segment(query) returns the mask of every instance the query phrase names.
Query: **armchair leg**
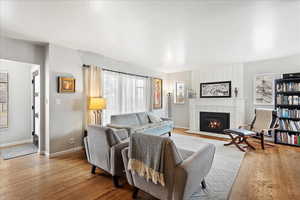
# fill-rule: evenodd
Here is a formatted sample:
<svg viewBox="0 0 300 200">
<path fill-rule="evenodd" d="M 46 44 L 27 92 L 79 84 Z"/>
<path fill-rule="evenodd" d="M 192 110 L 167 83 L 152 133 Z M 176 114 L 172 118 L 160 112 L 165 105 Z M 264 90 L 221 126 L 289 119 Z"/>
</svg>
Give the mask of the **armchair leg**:
<svg viewBox="0 0 300 200">
<path fill-rule="evenodd" d="M 264 146 L 264 133 L 260 133 L 261 135 L 261 146 L 263 150 L 265 149 Z"/>
<path fill-rule="evenodd" d="M 133 191 L 132 198 L 135 199 L 136 199 L 139 191 L 139 189 L 135 187 L 134 186 Z"/>
<path fill-rule="evenodd" d="M 204 178 L 201 183 L 202 189 L 206 189 L 207 186 Z"/>
<path fill-rule="evenodd" d="M 114 186 L 117 188 L 123 187 L 119 184 L 119 177 L 117 176 L 112 176 Z"/>
<path fill-rule="evenodd" d="M 96 166 L 92 165 L 91 172 L 93 174 L 95 174 L 96 168 Z"/>
</svg>

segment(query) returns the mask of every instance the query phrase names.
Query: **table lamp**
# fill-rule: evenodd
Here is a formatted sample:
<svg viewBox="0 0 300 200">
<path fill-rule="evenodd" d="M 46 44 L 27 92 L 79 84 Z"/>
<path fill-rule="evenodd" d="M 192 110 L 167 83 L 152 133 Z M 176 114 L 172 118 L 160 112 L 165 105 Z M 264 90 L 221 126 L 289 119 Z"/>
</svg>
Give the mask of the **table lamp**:
<svg viewBox="0 0 300 200">
<path fill-rule="evenodd" d="M 102 122 L 101 119 L 101 111 L 106 108 L 107 103 L 105 98 L 99 97 L 90 97 L 88 101 L 88 110 L 92 110 L 94 112 L 95 118 L 95 124 L 100 124 L 100 126 Z"/>
</svg>

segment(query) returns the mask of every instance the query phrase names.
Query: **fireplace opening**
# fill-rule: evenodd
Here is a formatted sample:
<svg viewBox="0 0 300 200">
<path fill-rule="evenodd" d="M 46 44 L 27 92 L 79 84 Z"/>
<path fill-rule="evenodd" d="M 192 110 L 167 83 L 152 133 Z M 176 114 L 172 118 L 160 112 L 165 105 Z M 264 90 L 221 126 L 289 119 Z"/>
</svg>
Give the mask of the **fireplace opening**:
<svg viewBox="0 0 300 200">
<path fill-rule="evenodd" d="M 200 131 L 212 132 L 217 133 L 223 133 L 224 128 L 225 129 L 229 129 L 230 125 L 230 113 L 209 112 L 208 112 L 200 112 Z"/>
</svg>

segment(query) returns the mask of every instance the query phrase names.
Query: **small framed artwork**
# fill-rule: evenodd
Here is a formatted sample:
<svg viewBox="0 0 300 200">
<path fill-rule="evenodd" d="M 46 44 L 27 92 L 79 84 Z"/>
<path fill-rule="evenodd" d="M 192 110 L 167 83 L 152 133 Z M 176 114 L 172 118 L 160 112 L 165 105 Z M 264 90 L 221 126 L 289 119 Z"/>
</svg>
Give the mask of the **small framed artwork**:
<svg viewBox="0 0 300 200">
<path fill-rule="evenodd" d="M 152 82 L 153 92 L 153 109 L 162 109 L 162 103 L 163 105 L 162 100 L 163 102 L 162 94 L 163 90 L 162 89 L 163 85 L 162 84 L 162 79 L 157 78 L 153 78 Z"/>
<path fill-rule="evenodd" d="M 230 98 L 231 96 L 231 81 L 223 81 L 221 82 L 216 82 L 200 83 L 200 98 Z"/>
<path fill-rule="evenodd" d="M 174 103 L 177 104 L 184 104 L 185 102 L 185 86 L 184 82 L 176 82 L 175 89 L 175 94 Z"/>
<path fill-rule="evenodd" d="M 75 93 L 75 78 L 65 77 L 58 77 L 58 93 Z"/>
</svg>

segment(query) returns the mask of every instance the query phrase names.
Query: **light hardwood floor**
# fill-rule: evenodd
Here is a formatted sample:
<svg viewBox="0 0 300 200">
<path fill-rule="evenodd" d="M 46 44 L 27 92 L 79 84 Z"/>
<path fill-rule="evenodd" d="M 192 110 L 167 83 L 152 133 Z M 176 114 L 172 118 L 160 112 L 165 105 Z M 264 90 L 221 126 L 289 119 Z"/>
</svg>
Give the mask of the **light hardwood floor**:
<svg viewBox="0 0 300 200">
<path fill-rule="evenodd" d="M 100 175 L 100 170 L 97 169 L 97 175 L 90 174 L 90 166 L 86 161 L 83 151 L 50 159 L 36 154 L 5 161 L 0 159 L 0 200 L 13 200 L 17 199 L 24 200 L 49 200 L 63 199 L 78 200 L 92 199 L 103 200 L 127 200 L 131 199 L 131 188 L 126 184 L 122 189 L 117 189 L 113 187 L 111 179 Z M 268 200 L 274 199 L 282 200 L 289 199 L 293 200 L 300 199 L 300 148 L 276 145 L 276 147 L 247 152 L 243 161 L 237 178 L 231 192 L 230 197 L 231 200 Z M 182 134 L 186 134 L 183 129 L 176 129 L 175 132 Z M 142 194 L 143 199 L 153 199 L 146 194 Z M 215 139 L 214 137 L 202 136 L 208 138 Z"/>
</svg>

